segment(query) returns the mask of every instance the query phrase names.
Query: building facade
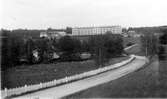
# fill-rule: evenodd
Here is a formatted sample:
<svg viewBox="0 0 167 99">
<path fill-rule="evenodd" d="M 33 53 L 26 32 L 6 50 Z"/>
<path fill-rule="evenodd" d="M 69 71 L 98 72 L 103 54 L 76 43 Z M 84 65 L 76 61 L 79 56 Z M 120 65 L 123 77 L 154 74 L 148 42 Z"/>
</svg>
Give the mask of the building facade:
<svg viewBox="0 0 167 99">
<path fill-rule="evenodd" d="M 86 27 L 72 28 L 72 35 L 76 36 L 75 35 L 81 36 L 84 35 L 93 35 L 104 34 L 109 31 L 113 33 L 114 34 L 121 34 L 122 33 L 122 29 L 121 26 L 105 26 L 101 27 Z"/>
</svg>

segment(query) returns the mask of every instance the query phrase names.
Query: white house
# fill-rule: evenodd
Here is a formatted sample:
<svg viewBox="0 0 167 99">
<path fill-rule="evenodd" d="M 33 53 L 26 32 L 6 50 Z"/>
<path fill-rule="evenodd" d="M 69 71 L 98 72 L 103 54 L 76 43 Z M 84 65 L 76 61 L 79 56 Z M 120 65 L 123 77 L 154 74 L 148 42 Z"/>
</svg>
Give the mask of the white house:
<svg viewBox="0 0 167 99">
<path fill-rule="evenodd" d="M 48 30 L 44 31 L 40 33 L 40 37 L 45 37 L 50 39 L 51 38 L 55 38 L 59 39 L 61 37 L 66 35 L 66 32 L 62 31 L 54 30 Z"/>
</svg>

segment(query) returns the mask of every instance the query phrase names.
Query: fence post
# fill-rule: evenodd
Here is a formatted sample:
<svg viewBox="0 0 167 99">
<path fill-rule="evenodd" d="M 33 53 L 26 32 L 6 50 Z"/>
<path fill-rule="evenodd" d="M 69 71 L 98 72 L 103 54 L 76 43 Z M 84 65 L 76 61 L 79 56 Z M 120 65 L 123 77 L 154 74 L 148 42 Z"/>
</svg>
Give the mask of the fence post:
<svg viewBox="0 0 167 99">
<path fill-rule="evenodd" d="M 54 85 L 57 85 L 57 82 L 55 78 L 54 83 Z"/>
<path fill-rule="evenodd" d="M 25 92 L 27 92 L 27 85 L 25 85 L 24 88 L 25 88 Z"/>
<path fill-rule="evenodd" d="M 65 80 L 67 84 L 68 80 L 67 76 L 66 75 Z"/>
<path fill-rule="evenodd" d="M 42 83 L 40 81 L 40 88 L 42 88 Z"/>
<path fill-rule="evenodd" d="M 4 91 L 6 92 L 4 94 L 6 95 L 4 97 L 8 96 L 7 89 L 6 87 Z"/>
<path fill-rule="evenodd" d="M 54 81 L 51 81 L 52 85 L 51 83 L 52 87 L 54 85 Z"/>
</svg>

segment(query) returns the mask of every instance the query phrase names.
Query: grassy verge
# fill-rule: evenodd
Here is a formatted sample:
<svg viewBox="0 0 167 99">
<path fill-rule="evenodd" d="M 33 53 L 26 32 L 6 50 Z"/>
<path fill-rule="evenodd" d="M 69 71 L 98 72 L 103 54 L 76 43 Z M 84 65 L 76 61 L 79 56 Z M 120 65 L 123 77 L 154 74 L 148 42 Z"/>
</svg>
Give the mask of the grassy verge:
<svg viewBox="0 0 167 99">
<path fill-rule="evenodd" d="M 23 86 L 26 84 L 28 85 L 33 84 L 37 84 L 41 82 L 45 82 L 50 81 L 55 79 L 59 79 L 64 77 L 73 75 L 92 70 L 99 68 L 100 67 L 94 64 L 96 63 L 92 60 L 86 60 L 88 61 L 74 62 L 64 62 L 53 64 L 43 64 L 29 65 L 31 66 L 25 65 L 16 67 L 8 69 L 8 70 L 2 72 L 2 88 L 13 88 L 21 86 Z M 122 61 L 128 59 L 128 57 L 119 57 L 115 58 L 112 58 L 109 62 L 109 64 L 114 64 Z"/>
<path fill-rule="evenodd" d="M 141 50 L 142 45 L 140 41 L 140 38 L 138 37 L 125 37 L 124 40 L 124 47 L 126 47 L 126 45 L 130 42 L 135 43 L 133 44 L 137 44 L 137 45 L 127 50 L 126 49 L 126 53 L 131 54 L 140 55 L 141 56 L 145 56 L 145 52 Z"/>
<path fill-rule="evenodd" d="M 141 56 L 145 56 L 145 52 L 141 50 L 141 44 L 139 44 L 125 51 L 129 54 L 133 54 Z"/>
<path fill-rule="evenodd" d="M 138 44 L 140 43 L 140 37 L 124 37 L 123 40 L 123 46 L 126 47 L 127 47 L 127 44 L 131 42 L 131 43 Z"/>
</svg>

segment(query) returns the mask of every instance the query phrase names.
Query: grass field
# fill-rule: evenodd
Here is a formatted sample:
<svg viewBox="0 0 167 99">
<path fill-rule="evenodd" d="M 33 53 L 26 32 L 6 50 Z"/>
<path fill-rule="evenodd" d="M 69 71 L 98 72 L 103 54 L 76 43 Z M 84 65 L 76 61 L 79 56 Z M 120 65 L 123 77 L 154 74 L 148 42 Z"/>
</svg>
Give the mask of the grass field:
<svg viewBox="0 0 167 99">
<path fill-rule="evenodd" d="M 123 45 L 125 48 L 127 44 L 131 42 L 131 43 L 140 44 L 140 37 L 124 37 L 123 40 Z"/>
<path fill-rule="evenodd" d="M 11 68 L 5 71 L 3 71 L 1 76 L 2 78 L 2 88 L 14 88 L 19 86 L 23 86 L 26 84 L 28 85 L 33 84 L 37 84 L 41 82 L 52 81 L 50 80 L 59 79 L 68 76 L 81 73 L 84 72 L 92 70 L 99 68 L 100 67 L 94 64 L 96 63 L 92 60 L 86 60 L 88 61 L 74 62 L 62 62 L 54 64 L 44 64 L 28 65 L 16 66 L 18 67 Z M 118 58 L 114 58 L 109 61 L 109 64 L 114 64 L 122 61 L 129 58 L 130 57 L 116 57 Z"/>
<path fill-rule="evenodd" d="M 141 49 L 142 46 L 140 41 L 140 37 L 126 37 L 123 39 L 124 43 L 124 47 L 126 47 L 126 45 L 130 42 L 134 43 L 135 44 L 139 44 L 136 46 L 131 48 L 126 51 L 128 54 L 132 54 L 144 56 L 145 55 L 145 51 L 144 53 Z"/>
</svg>

